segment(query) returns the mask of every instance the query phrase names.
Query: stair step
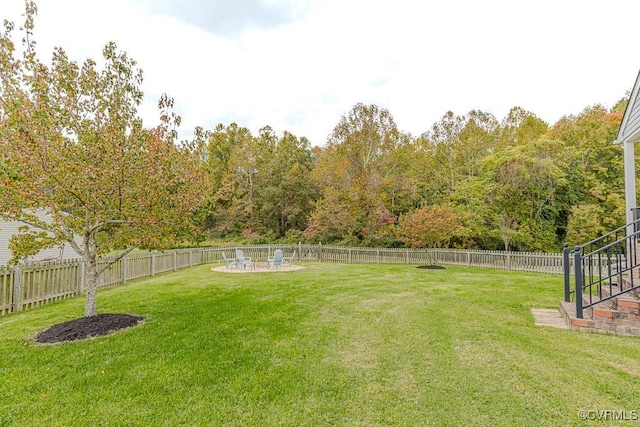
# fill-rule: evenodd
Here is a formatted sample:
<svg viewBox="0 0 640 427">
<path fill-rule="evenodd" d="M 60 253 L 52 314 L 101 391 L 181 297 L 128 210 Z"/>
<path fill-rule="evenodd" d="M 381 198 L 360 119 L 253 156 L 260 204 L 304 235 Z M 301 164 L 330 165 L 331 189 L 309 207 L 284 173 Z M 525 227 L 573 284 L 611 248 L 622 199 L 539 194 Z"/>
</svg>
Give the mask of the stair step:
<svg viewBox="0 0 640 427">
<path fill-rule="evenodd" d="M 568 327 L 572 329 L 587 331 L 628 335 L 640 335 L 640 315 L 632 316 L 627 317 L 624 313 L 606 308 L 593 308 L 585 309 L 583 313 L 584 319 L 577 318 L 576 313 L 575 303 L 562 301 L 561 300 L 559 309 L 560 313 Z"/>
<path fill-rule="evenodd" d="M 583 295 L 582 297 L 583 305 L 591 304 L 593 306 L 590 308 L 602 309 L 617 310 L 617 302 L 618 298 L 616 297 L 600 302 L 602 298 L 603 300 L 609 296 L 604 296 L 601 298 L 597 295 Z"/>
<path fill-rule="evenodd" d="M 605 320 L 612 321 L 620 317 L 620 313 L 616 310 L 609 308 L 601 308 L 593 307 L 591 313 L 593 320 Z"/>
<path fill-rule="evenodd" d="M 621 278 L 622 285 L 623 289 L 628 289 L 640 285 L 640 278 L 636 277 L 635 278 L 631 278 L 629 274 L 624 274 Z M 640 298 L 640 289 L 636 289 L 634 290 L 629 292 L 629 295 L 630 294 L 637 298 Z"/>
<path fill-rule="evenodd" d="M 617 298 L 618 302 L 618 309 L 620 313 L 620 317 L 632 321 L 640 321 L 640 300 L 630 295 L 624 295 Z"/>
<path fill-rule="evenodd" d="M 605 285 L 600 287 L 600 291 L 603 297 L 609 297 L 610 295 L 614 295 L 619 293 L 620 292 L 620 288 L 617 284 L 614 284 L 610 285 Z"/>
</svg>

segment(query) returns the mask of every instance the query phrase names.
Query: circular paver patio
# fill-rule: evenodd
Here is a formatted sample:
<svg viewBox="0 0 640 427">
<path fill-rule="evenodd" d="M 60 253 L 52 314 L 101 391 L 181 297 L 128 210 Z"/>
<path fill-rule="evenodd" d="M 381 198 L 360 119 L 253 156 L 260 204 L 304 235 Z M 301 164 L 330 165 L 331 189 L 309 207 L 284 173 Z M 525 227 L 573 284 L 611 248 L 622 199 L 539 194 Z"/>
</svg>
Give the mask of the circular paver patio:
<svg viewBox="0 0 640 427">
<path fill-rule="evenodd" d="M 227 268 L 224 266 L 215 267 L 211 268 L 212 271 L 226 273 L 267 273 L 284 272 L 288 272 L 300 270 L 305 269 L 306 267 L 297 265 L 287 266 L 282 266 L 278 268 L 268 268 L 266 262 L 255 262 L 255 270 L 247 266 L 245 269 L 234 267 Z"/>
</svg>

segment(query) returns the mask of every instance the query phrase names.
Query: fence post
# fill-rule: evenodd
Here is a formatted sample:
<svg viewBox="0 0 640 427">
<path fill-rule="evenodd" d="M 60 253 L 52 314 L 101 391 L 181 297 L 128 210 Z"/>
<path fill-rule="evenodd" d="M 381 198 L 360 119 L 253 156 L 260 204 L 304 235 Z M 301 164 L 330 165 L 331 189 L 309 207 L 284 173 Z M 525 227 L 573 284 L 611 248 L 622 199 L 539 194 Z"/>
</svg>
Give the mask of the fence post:
<svg viewBox="0 0 640 427">
<path fill-rule="evenodd" d="M 407 247 L 406 252 L 406 264 L 409 265 L 409 250 Z"/>
<path fill-rule="evenodd" d="M 126 271 L 127 266 L 126 257 L 122 257 L 120 261 L 121 265 L 121 283 L 125 283 L 126 281 L 127 276 Z"/>
<path fill-rule="evenodd" d="M 576 303 L 576 314 L 577 318 L 583 318 L 582 290 L 582 274 L 581 251 L 579 246 L 576 246 L 574 250 L 574 259 L 575 281 L 575 291 L 576 295 L 575 297 Z"/>
<path fill-rule="evenodd" d="M 173 272 L 174 271 L 176 271 L 177 267 L 177 255 L 175 249 L 172 253 Z"/>
<path fill-rule="evenodd" d="M 190 249 L 189 252 L 189 267 L 192 267 L 193 265 L 192 255 L 193 253 Z"/>
<path fill-rule="evenodd" d="M 352 262 L 352 250 L 350 247 L 348 250 L 348 264 L 351 264 Z"/>
<path fill-rule="evenodd" d="M 322 262 L 322 244 L 323 243 L 319 242 L 318 249 L 318 261 L 321 262 Z"/>
<path fill-rule="evenodd" d="M 150 275 L 153 276 L 155 275 L 156 265 L 156 257 L 155 253 L 152 253 L 151 256 L 151 263 L 150 270 L 151 268 Z"/>
<path fill-rule="evenodd" d="M 570 302 L 570 259 L 569 252 L 568 243 L 563 243 L 563 262 L 564 284 L 564 290 L 565 302 Z"/>
<path fill-rule="evenodd" d="M 510 271 L 511 269 L 511 251 L 507 251 L 506 256 L 506 263 L 507 271 Z"/>
<path fill-rule="evenodd" d="M 14 312 L 21 311 L 22 309 L 22 270 L 18 267 L 13 268 L 13 290 L 12 303 Z"/>
<path fill-rule="evenodd" d="M 377 264 L 380 264 L 380 250 L 378 249 L 376 250 L 377 254 Z"/>
<path fill-rule="evenodd" d="M 471 255 L 470 250 L 467 250 L 467 259 L 466 266 L 469 267 L 470 267 L 471 261 Z"/>
<path fill-rule="evenodd" d="M 77 291 L 78 295 L 81 295 L 85 290 L 85 265 L 84 260 L 80 260 L 78 264 L 78 286 Z"/>
</svg>

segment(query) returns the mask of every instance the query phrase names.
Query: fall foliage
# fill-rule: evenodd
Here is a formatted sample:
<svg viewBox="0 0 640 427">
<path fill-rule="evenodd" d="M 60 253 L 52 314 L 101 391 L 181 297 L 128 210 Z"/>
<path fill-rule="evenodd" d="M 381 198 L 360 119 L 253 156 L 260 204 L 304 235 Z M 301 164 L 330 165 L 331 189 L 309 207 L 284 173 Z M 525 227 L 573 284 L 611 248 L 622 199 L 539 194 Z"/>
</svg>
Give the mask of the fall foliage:
<svg viewBox="0 0 640 427">
<path fill-rule="evenodd" d="M 172 112 L 173 100 L 164 95 L 160 101 L 160 126 L 145 128 L 136 111 L 142 99 L 142 75 L 135 62 L 111 42 L 103 49 L 103 68 L 91 59 L 79 64 L 69 59 L 63 49 L 55 49 L 51 65 L 45 65 L 35 56 L 33 32 L 34 3 L 27 2 L 26 36 L 21 56 L 15 46 L 12 25 L 8 23 L 0 40 L 0 145 L 1 216 L 30 223 L 42 231 L 18 235 L 11 243 L 18 257 L 33 252 L 39 247 L 82 238 L 76 249 L 87 265 L 89 277 L 98 275 L 96 256 L 114 249 L 160 248 L 193 238 L 194 227 L 199 231 L 198 239 L 229 237 L 254 242 L 278 240 L 338 243 L 357 245 L 430 247 L 436 246 L 533 251 L 558 251 L 565 240 L 576 245 L 624 222 L 622 148 L 613 143 L 627 101 L 623 97 L 611 110 L 596 104 L 550 125 L 522 107 L 513 107 L 503 119 L 477 109 L 462 115 L 449 111 L 418 136 L 400 131 L 390 111 L 379 106 L 358 103 L 341 117 L 323 145 L 313 146 L 305 137 L 264 127 L 255 134 L 238 123 L 219 124 L 212 129 L 197 128 L 194 141 L 177 143 L 175 129 L 181 120 Z M 28 211 L 44 207 L 53 215 L 54 224 L 41 224 Z"/>
<path fill-rule="evenodd" d="M 81 65 L 69 59 L 62 48 L 55 49 L 51 65 L 44 65 L 35 54 L 33 19 L 37 10 L 34 3 L 28 2 L 22 56 L 13 42 L 13 26 L 7 22 L 0 38 L 0 140 L 2 144 L 0 215 L 6 219 L 23 221 L 38 231 L 14 235 L 11 244 L 15 257 L 24 256 L 35 249 L 68 242 L 83 260 L 86 271 L 86 316 L 96 315 L 96 285 L 98 276 L 109 264 L 98 264 L 98 255 L 119 248 L 122 256 L 135 248 L 164 248 L 189 237 L 191 225 L 189 217 L 202 201 L 206 182 L 200 154 L 201 146 L 195 143 L 175 144 L 175 128 L 180 119 L 171 111 L 174 102 L 164 95 L 159 102 L 161 125 L 146 129 L 136 113 L 143 96 L 141 89 L 142 75 L 135 62 L 109 42 L 102 51 L 104 66 L 99 68 L 90 58 Z M 45 209 L 51 216 L 52 223 L 42 221 L 32 212 L 36 209 Z"/>
</svg>

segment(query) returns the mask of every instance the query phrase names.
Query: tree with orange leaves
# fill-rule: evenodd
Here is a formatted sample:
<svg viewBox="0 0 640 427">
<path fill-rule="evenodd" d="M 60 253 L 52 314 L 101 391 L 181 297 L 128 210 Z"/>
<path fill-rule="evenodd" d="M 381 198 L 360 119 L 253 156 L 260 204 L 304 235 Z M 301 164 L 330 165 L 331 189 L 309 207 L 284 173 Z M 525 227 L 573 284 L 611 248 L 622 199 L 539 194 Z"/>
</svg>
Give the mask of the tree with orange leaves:
<svg viewBox="0 0 640 427">
<path fill-rule="evenodd" d="M 0 36 L 0 142 L 2 149 L 0 168 L 0 216 L 6 219 L 24 222 L 37 231 L 13 236 L 11 246 L 16 260 L 37 249 L 68 242 L 84 261 L 86 284 L 85 317 L 97 314 L 96 288 L 98 276 L 111 264 L 135 248 L 163 248 L 183 239 L 190 230 L 189 217 L 203 198 L 205 183 L 198 141 L 175 145 L 179 118 L 171 111 L 174 102 L 165 95 L 160 99 L 161 125 L 152 129 L 144 128 L 136 110 L 144 97 L 141 90 L 142 74 L 135 62 L 110 42 L 103 50 L 104 67 L 99 68 L 94 60 L 88 59 L 81 65 L 69 59 L 63 49 L 56 47 L 50 67 L 36 57 L 33 35 L 34 21 L 37 10 L 35 3 L 27 0 L 22 53 L 18 53 L 13 37 L 14 24 L 5 22 L 5 30 Z M 114 249 L 122 249 L 121 254 L 107 263 L 98 263 L 98 256 Z M 35 209 L 45 209 L 53 219 L 44 223 L 33 213 Z"/>
</svg>

